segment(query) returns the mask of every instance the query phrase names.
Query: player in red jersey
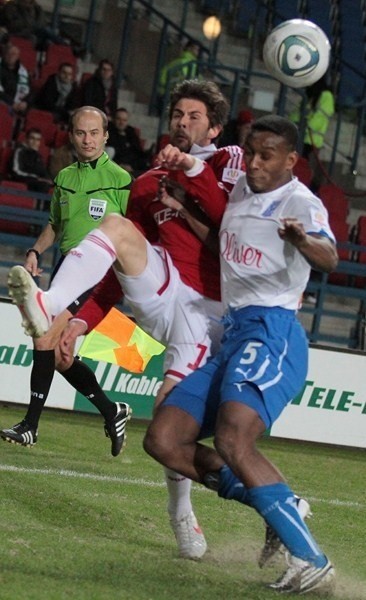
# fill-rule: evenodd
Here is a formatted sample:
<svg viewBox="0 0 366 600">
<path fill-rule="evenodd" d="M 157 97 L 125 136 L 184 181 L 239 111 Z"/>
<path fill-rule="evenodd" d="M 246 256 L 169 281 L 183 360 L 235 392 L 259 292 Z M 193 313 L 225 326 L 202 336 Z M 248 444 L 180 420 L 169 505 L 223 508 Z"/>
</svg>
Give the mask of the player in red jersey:
<svg viewBox="0 0 366 600">
<path fill-rule="evenodd" d="M 159 166 L 138 178 L 132 187 L 127 215 L 131 220 L 121 219 L 116 215 L 110 218 L 66 258 L 47 295 L 52 305 L 52 314 L 57 313 L 68 305 L 67 297 L 74 298 L 74 284 L 91 289 L 117 257 L 119 264 L 117 274 L 120 285 L 114 287 L 117 293 L 113 300 L 112 285 L 105 281 L 100 284 L 98 297 L 92 298 L 77 315 L 92 328 L 115 301 L 119 299 L 122 289 L 139 325 L 166 345 L 163 383 L 157 398 L 158 404 L 176 383 L 208 359 L 221 335 L 221 309 L 218 256 L 209 249 L 203 241 L 212 226 L 218 228 L 225 207 L 228 193 L 239 176 L 242 165 L 242 151 L 238 146 L 217 150 L 214 141 L 219 135 L 227 117 L 228 105 L 216 84 L 205 81 L 186 81 L 176 87 L 172 93 L 170 115 L 170 144 L 159 153 Z M 208 547 L 192 510 L 190 498 L 190 481 L 171 471 L 166 471 L 170 499 L 168 509 L 182 558 L 200 558 Z M 167 190 L 182 189 L 188 201 L 197 202 L 202 217 L 196 220 L 182 203 L 173 209 L 161 202 L 159 187 L 162 176 L 168 177 Z M 82 321 L 71 321 L 69 330 L 63 337 L 62 346 L 67 355 Z M 108 288 L 109 305 L 103 295 L 103 286 Z M 75 267 L 78 272 L 76 277 L 71 274 Z"/>
</svg>

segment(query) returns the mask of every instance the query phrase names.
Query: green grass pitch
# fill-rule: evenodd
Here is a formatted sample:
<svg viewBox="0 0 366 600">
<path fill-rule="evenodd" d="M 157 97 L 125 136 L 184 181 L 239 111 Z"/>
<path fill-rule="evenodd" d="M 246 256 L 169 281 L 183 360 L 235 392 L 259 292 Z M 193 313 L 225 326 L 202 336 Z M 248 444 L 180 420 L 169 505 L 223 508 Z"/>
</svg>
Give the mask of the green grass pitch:
<svg viewBox="0 0 366 600">
<path fill-rule="evenodd" d="M 260 570 L 256 562 L 264 537 L 263 523 L 254 511 L 235 502 L 224 501 L 201 486 L 194 485 L 192 497 L 196 514 L 207 538 L 209 549 L 202 561 L 187 561 L 179 559 L 166 511 L 167 496 L 161 467 L 145 454 L 142 448 L 142 440 L 146 424 L 134 419 L 128 424 L 127 447 L 118 458 L 110 456 L 110 441 L 104 436 L 102 418 L 96 415 L 49 410 L 42 415 L 37 446 L 30 449 L 0 442 L 0 600 L 191 600 L 272 600 L 279 597 L 278 593 L 267 589 L 264 585 L 276 579 L 286 566 L 283 557 L 268 568 Z M 339 600 L 366 600 L 366 482 L 365 451 L 361 450 L 292 442 L 266 438 L 259 443 L 262 451 L 278 465 L 295 491 L 310 501 L 313 514 L 309 525 L 317 540 L 335 564 L 338 579 L 333 597 Z M 0 428 L 8 427 L 22 419 L 25 408 L 0 406 Z M 319 597 L 308 593 L 308 599 Z"/>
</svg>

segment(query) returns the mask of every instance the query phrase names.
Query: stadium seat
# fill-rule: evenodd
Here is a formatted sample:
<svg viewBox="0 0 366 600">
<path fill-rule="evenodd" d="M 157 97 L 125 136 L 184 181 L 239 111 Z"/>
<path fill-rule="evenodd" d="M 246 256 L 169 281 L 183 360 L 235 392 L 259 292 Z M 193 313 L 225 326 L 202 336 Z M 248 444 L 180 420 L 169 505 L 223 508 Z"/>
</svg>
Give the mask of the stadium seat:
<svg viewBox="0 0 366 600">
<path fill-rule="evenodd" d="M 91 76 L 92 78 L 93 73 L 88 71 L 86 71 L 82 73 L 79 84 L 81 88 L 86 82 Z"/>
<path fill-rule="evenodd" d="M 294 175 L 298 177 L 299 181 L 308 187 L 309 187 L 313 178 L 313 172 L 307 159 L 301 156 L 299 156 L 298 160 L 293 170 Z"/>
<path fill-rule="evenodd" d="M 332 230 L 334 234 L 338 244 L 338 252 L 339 260 L 344 261 L 351 261 L 351 251 L 347 248 L 341 245 L 350 241 L 350 229 L 348 224 L 344 221 L 339 220 L 331 224 Z M 328 275 L 328 282 L 332 284 L 345 286 L 349 285 L 349 277 L 344 273 L 339 273 L 335 272 Z"/>
<path fill-rule="evenodd" d="M 76 70 L 76 66 L 77 60 L 73 52 L 71 47 L 66 45 L 58 44 L 51 43 L 48 47 L 46 52 L 45 69 L 49 69 L 52 64 L 53 70 L 52 72 L 56 72 L 61 63 L 67 62 L 73 65 Z M 43 76 L 43 68 L 42 70 L 42 78 Z"/>
<path fill-rule="evenodd" d="M 0 174 L 1 178 L 7 178 L 9 169 L 9 162 L 11 157 L 14 150 L 13 144 L 9 143 L 4 143 L 0 148 Z"/>
<path fill-rule="evenodd" d="M 338 186 L 334 184 L 324 184 L 319 187 L 317 194 L 321 199 L 329 214 L 330 221 L 335 220 L 341 220 L 346 221 L 349 213 L 349 202 L 343 190 Z"/>
<path fill-rule="evenodd" d="M 25 119 L 24 128 L 24 132 L 30 128 L 34 127 L 39 129 L 42 133 L 43 138 L 44 142 L 47 146 L 53 146 L 55 136 L 57 129 L 57 125 L 54 121 L 54 118 L 51 112 L 33 108 L 31 108 L 27 113 Z"/>
<path fill-rule="evenodd" d="M 353 239 L 354 243 L 366 247 L 366 216 L 360 216 L 357 221 L 354 233 Z M 353 257 L 356 262 L 364 264 L 366 263 L 366 251 L 360 251 L 355 252 L 354 257 Z M 366 286 L 366 278 L 362 277 L 356 277 L 354 284 L 357 287 L 362 287 L 362 288 Z"/>
<path fill-rule="evenodd" d="M 28 71 L 31 78 L 32 79 L 38 75 L 38 55 L 35 49 L 31 40 L 17 36 L 11 36 L 10 39 L 11 42 L 20 49 L 20 61 L 25 67 Z"/>
<path fill-rule="evenodd" d="M 324 184 L 319 187 L 317 194 L 319 196 L 328 212 L 330 225 L 338 243 L 346 243 L 350 242 L 350 228 L 347 220 L 349 213 L 349 202 L 342 189 L 334 184 Z M 345 274 L 337 273 L 331 273 L 328 278 L 328 282 L 340 285 L 348 285 L 348 278 Z M 343 261 L 347 261 L 351 260 L 351 252 L 346 248 L 339 247 L 338 250 L 339 259 Z"/>
<path fill-rule="evenodd" d="M 9 142 L 12 140 L 15 121 L 14 116 L 10 113 L 8 105 L 4 103 L 0 103 L 0 121 L 1 125 L 0 130 L 0 143 L 5 142 Z"/>
<path fill-rule="evenodd" d="M 36 205 L 36 201 L 33 197 L 12 194 L 11 192 L 1 191 L 0 194 L 0 205 L 3 205 L 26 209 L 35 209 Z M 0 231 L 20 235 L 30 235 L 32 232 L 32 227 L 29 223 L 23 222 L 9 221 L 5 219 L 0 219 Z M 3 187 L 20 191 L 27 191 L 27 187 L 25 183 L 8 180 L 3 180 L 0 185 Z"/>
<path fill-rule="evenodd" d="M 68 130 L 58 127 L 55 134 L 53 146 L 55 148 L 57 148 L 66 144 L 69 142 L 69 134 Z"/>
</svg>

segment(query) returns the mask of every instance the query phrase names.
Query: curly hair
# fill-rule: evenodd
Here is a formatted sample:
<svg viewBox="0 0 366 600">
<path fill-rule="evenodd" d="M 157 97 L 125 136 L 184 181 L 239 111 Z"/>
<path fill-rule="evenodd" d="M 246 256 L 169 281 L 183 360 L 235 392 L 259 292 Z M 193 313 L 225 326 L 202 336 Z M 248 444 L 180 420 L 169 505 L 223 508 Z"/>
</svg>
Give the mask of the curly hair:
<svg viewBox="0 0 366 600">
<path fill-rule="evenodd" d="M 177 103 L 182 99 L 192 99 L 201 101 L 207 107 L 207 114 L 211 127 L 218 125 L 224 126 L 227 120 L 229 112 L 229 103 L 215 82 L 204 80 L 192 79 L 194 80 L 185 80 L 177 84 L 170 93 L 169 119 L 171 119 L 173 111 Z"/>
</svg>

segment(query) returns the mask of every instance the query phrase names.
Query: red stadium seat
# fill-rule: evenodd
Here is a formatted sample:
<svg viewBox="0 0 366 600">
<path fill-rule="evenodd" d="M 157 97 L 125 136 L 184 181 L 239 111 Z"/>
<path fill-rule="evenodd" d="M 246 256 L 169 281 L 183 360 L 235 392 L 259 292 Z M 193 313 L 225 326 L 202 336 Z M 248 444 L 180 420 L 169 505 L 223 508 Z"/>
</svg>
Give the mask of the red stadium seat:
<svg viewBox="0 0 366 600">
<path fill-rule="evenodd" d="M 17 36 L 10 36 L 10 40 L 14 46 L 17 46 L 20 50 L 20 61 L 25 67 L 28 71 L 31 78 L 37 76 L 38 70 L 38 59 L 37 52 L 35 49 L 31 40 Z"/>
<path fill-rule="evenodd" d="M 54 143 L 54 148 L 57 148 L 66 144 L 69 142 L 69 134 L 68 130 L 62 129 L 58 127 L 55 134 Z"/>
<path fill-rule="evenodd" d="M 339 187 L 333 184 L 324 184 L 319 187 L 317 194 L 321 199 L 329 214 L 329 216 L 331 221 L 333 216 L 338 219 L 346 220 L 348 216 L 349 212 L 349 202 L 343 190 Z"/>
<path fill-rule="evenodd" d="M 10 192 L 5 192 L 0 192 L 0 205 L 12 206 L 20 208 L 31 209 L 35 209 L 36 205 L 35 199 L 27 196 L 15 195 Z M 5 219 L 0 219 L 0 231 L 8 233 L 23 235 L 30 235 L 32 232 L 32 227 L 30 224 L 22 222 L 9 221 Z M 3 180 L 0 186 L 21 191 L 27 191 L 27 187 L 25 183 L 8 180 Z"/>
<path fill-rule="evenodd" d="M 345 220 L 339 219 L 338 220 L 334 219 L 330 224 L 333 232 L 338 243 L 346 243 L 350 241 L 350 228 L 348 224 Z M 334 272 L 329 274 L 328 278 L 328 282 L 333 284 L 340 285 L 345 285 L 345 286 L 349 284 L 349 278 L 347 274 Z M 351 251 L 347 248 L 338 247 L 338 256 L 341 261 L 351 261 Z"/>
<path fill-rule="evenodd" d="M 8 143 L 1 146 L 0 151 L 0 175 L 2 178 L 6 178 L 8 176 L 9 166 L 10 159 L 14 150 L 14 148 L 12 144 Z"/>
<path fill-rule="evenodd" d="M 366 216 L 360 216 L 358 219 L 355 230 L 354 239 L 354 243 L 366 247 Z M 355 260 L 359 263 L 366 264 L 366 250 L 356 252 Z M 362 288 L 366 286 L 366 278 L 362 277 L 357 277 L 355 280 L 355 286 L 358 287 L 362 287 Z"/>
<path fill-rule="evenodd" d="M 299 181 L 308 187 L 309 187 L 313 178 L 313 172 L 307 159 L 301 156 L 300 156 L 293 170 L 294 175 L 298 177 Z"/>
<path fill-rule="evenodd" d="M 53 72 L 56 72 L 61 64 L 65 62 L 72 64 L 76 69 L 77 60 L 73 52 L 71 47 L 66 45 L 58 44 L 51 43 L 48 47 L 46 53 L 46 58 L 45 65 L 48 69 L 51 65 L 54 67 Z M 42 76 L 43 78 L 43 71 Z"/>
<path fill-rule="evenodd" d="M 44 142 L 47 146 L 53 146 L 56 133 L 57 129 L 57 125 L 54 121 L 54 118 L 51 112 L 33 108 L 31 108 L 27 113 L 25 118 L 24 129 L 25 131 L 33 127 L 38 128 L 42 133 L 43 138 Z"/>
<path fill-rule="evenodd" d="M 0 142 L 9 142 L 12 140 L 15 121 L 14 117 L 9 111 L 8 105 L 4 103 L 0 103 L 0 121 L 1 125 L 0 130 Z"/>
</svg>

